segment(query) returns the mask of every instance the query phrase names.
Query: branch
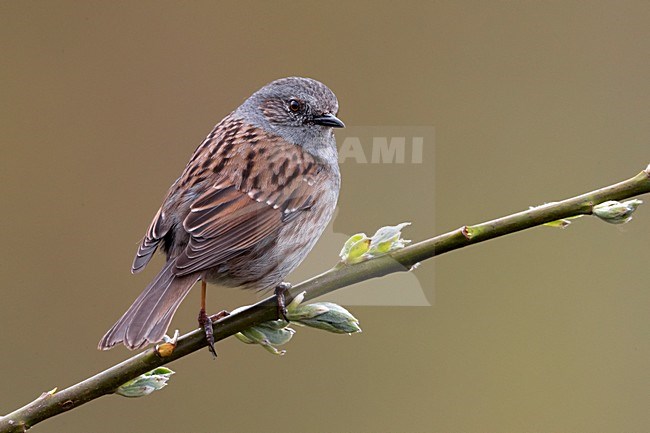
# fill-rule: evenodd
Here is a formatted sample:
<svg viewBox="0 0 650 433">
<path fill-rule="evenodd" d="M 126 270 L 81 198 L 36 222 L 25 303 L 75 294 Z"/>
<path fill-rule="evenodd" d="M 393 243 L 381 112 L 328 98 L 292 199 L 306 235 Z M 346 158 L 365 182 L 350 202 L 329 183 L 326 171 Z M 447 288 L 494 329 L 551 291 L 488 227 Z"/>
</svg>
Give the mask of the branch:
<svg viewBox="0 0 650 433">
<path fill-rule="evenodd" d="M 472 226 L 464 226 L 458 229 L 412 245 L 383 256 L 352 265 L 340 264 L 323 273 L 295 286 L 287 295 L 288 300 L 302 291 L 307 291 L 305 301 L 356 283 L 396 272 L 407 271 L 417 264 L 434 256 L 477 243 L 565 218 L 591 214 L 594 206 L 609 200 L 622 200 L 650 192 L 650 164 L 646 169 L 631 179 L 568 199 L 552 203 Z M 122 362 L 83 381 L 58 392 L 54 390 L 42 394 L 39 398 L 7 415 L 0 418 L 0 433 L 23 432 L 41 421 L 72 409 L 104 395 L 111 394 L 122 384 L 157 367 L 167 364 L 196 351 L 206 346 L 203 330 L 197 329 L 181 337 L 171 355 L 162 358 L 152 347 Z M 271 296 L 246 309 L 215 322 L 214 327 L 215 341 L 224 339 L 253 325 L 276 319 L 277 309 L 275 297 Z"/>
</svg>

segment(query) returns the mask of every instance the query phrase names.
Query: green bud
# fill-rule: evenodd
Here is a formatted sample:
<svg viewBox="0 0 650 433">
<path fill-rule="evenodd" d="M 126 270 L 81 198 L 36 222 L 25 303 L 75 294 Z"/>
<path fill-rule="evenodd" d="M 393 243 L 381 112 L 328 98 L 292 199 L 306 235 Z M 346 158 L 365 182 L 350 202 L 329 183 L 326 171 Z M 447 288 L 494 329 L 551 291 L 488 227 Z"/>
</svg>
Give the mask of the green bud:
<svg viewBox="0 0 650 433">
<path fill-rule="evenodd" d="M 308 304 L 301 306 L 293 311 L 287 313 L 287 317 L 290 321 L 294 322 L 313 318 L 327 312 L 329 310 L 320 304 L 317 303 L 313 304 Z"/>
<path fill-rule="evenodd" d="M 353 245 L 359 241 L 365 239 L 367 239 L 367 236 L 363 233 L 359 233 L 350 237 L 345 243 L 339 255 L 341 259 L 345 261 L 349 255 L 349 253 Z"/>
<path fill-rule="evenodd" d="M 287 323 L 283 321 L 273 321 L 260 324 L 246 329 L 234 335 L 241 341 L 248 344 L 259 344 L 265 349 L 271 353 L 278 355 L 283 355 L 286 351 L 278 351 L 275 346 L 286 344 L 292 337 L 295 332 L 293 329 L 287 327 Z M 279 329 L 277 322 L 282 322 L 283 326 Z"/>
<path fill-rule="evenodd" d="M 346 241 L 340 253 L 341 260 L 347 264 L 357 263 L 371 258 L 380 256 L 395 250 L 402 248 L 411 241 L 401 238 L 401 230 L 411 224 L 407 222 L 399 224 L 395 226 L 387 226 L 380 228 L 370 239 L 363 233 L 359 233 L 352 236 Z"/>
<path fill-rule="evenodd" d="M 358 262 L 364 260 L 364 255 L 368 250 L 370 246 L 370 239 L 363 232 L 352 236 L 346 241 L 339 255 L 341 257 L 342 261 L 349 264 Z"/>
<path fill-rule="evenodd" d="M 166 386 L 170 376 L 175 372 L 165 367 L 159 367 L 151 371 L 143 374 L 127 382 L 119 387 L 115 392 L 117 394 L 126 397 L 133 398 L 147 395 Z"/>
<path fill-rule="evenodd" d="M 382 255 L 394 250 L 402 248 L 411 241 L 402 239 L 401 238 L 401 230 L 411 224 L 407 221 L 406 223 L 402 223 L 395 226 L 386 226 L 381 228 L 372 236 L 371 240 L 370 253 L 374 256 Z"/>
<path fill-rule="evenodd" d="M 632 214 L 643 201 L 636 199 L 625 201 L 626 202 L 611 201 L 607 201 L 598 205 L 594 206 L 592 213 L 604 221 L 613 224 L 623 224 L 629 222 L 632 218 Z"/>
<path fill-rule="evenodd" d="M 302 305 L 306 292 L 302 291 L 287 306 L 287 317 L 291 322 L 337 333 L 349 333 L 361 332 L 359 321 L 344 308 L 336 304 L 324 302 Z M 279 351 L 276 347 L 287 343 L 296 331 L 288 327 L 288 323 L 283 320 L 274 320 L 254 326 L 235 334 L 236 338 L 247 344 L 258 344 L 271 353 L 282 356 L 286 351 Z M 247 307 L 239 307 L 236 311 Z"/>
<path fill-rule="evenodd" d="M 273 322 L 266 322 L 268 323 L 263 323 L 255 327 L 265 335 L 267 341 L 272 345 L 276 346 L 283 345 L 289 342 L 294 334 L 295 334 L 295 330 L 286 326 L 286 324 L 281 328 L 276 328 Z"/>
<path fill-rule="evenodd" d="M 576 216 L 570 217 L 563 219 L 553 221 L 543 224 L 544 226 L 563 229 L 567 227 L 571 224 L 570 220 L 579 218 L 583 216 L 584 215 L 578 215 Z"/>
<path fill-rule="evenodd" d="M 304 307 L 311 307 L 315 310 L 324 311 L 312 317 L 306 317 L 302 319 L 296 320 L 297 323 L 335 333 L 350 333 L 362 332 L 359 326 L 359 322 L 351 313 L 341 306 L 330 302 L 321 302 L 308 305 Z"/>
<path fill-rule="evenodd" d="M 558 228 L 565 228 L 571 224 L 571 222 L 565 219 L 560 219 L 543 224 L 544 226 Z"/>
<path fill-rule="evenodd" d="M 328 311 L 328 308 L 317 303 L 311 304 L 301 305 L 301 303 L 304 299 L 306 293 L 304 291 L 297 295 L 287 307 L 287 318 L 293 322 L 298 322 L 305 319 L 313 318 Z"/>
</svg>

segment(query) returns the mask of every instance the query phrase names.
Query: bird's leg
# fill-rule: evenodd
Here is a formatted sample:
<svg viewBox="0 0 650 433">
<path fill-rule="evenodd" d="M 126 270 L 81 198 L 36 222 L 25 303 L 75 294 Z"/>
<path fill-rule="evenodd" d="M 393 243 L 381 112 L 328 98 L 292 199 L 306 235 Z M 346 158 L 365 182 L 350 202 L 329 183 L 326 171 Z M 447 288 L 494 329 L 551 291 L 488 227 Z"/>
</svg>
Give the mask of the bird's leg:
<svg viewBox="0 0 650 433">
<path fill-rule="evenodd" d="M 212 324 L 212 318 L 208 317 L 206 313 L 206 282 L 202 280 L 201 283 L 201 306 L 198 317 L 198 321 L 199 325 L 204 331 L 209 350 L 213 355 L 216 359 L 217 355 L 214 345 L 214 338 Z"/>
<path fill-rule="evenodd" d="M 288 290 L 291 289 L 291 284 L 286 282 L 282 282 L 276 286 L 275 291 L 276 298 L 277 302 L 277 308 L 278 320 L 282 319 L 288 322 L 286 305 L 285 300 L 285 295 Z"/>
</svg>

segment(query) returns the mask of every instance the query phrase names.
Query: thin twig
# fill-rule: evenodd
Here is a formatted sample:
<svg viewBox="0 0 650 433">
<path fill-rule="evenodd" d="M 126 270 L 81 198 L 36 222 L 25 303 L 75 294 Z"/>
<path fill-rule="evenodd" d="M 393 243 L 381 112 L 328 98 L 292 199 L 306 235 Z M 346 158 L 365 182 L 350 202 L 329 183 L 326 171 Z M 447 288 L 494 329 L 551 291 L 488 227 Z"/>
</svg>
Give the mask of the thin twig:
<svg viewBox="0 0 650 433">
<path fill-rule="evenodd" d="M 302 291 L 306 291 L 308 300 L 361 281 L 397 272 L 410 270 L 415 264 L 450 251 L 553 221 L 578 215 L 587 215 L 592 213 L 593 206 L 609 200 L 622 200 L 650 192 L 650 164 L 646 169 L 631 179 L 575 197 L 534 208 L 473 226 L 465 226 L 453 231 L 412 245 L 383 256 L 353 265 L 339 265 L 294 287 L 287 295 L 288 300 Z M 203 330 L 197 329 L 181 337 L 171 355 L 163 358 L 150 348 L 112 367 L 61 391 L 44 393 L 34 401 L 0 419 L 0 433 L 23 432 L 41 421 L 72 409 L 101 396 L 113 393 L 122 384 L 146 372 L 185 356 L 206 346 Z M 226 338 L 255 324 L 275 319 L 277 312 L 275 297 L 270 297 L 246 309 L 217 321 L 214 325 L 215 342 Z"/>
</svg>

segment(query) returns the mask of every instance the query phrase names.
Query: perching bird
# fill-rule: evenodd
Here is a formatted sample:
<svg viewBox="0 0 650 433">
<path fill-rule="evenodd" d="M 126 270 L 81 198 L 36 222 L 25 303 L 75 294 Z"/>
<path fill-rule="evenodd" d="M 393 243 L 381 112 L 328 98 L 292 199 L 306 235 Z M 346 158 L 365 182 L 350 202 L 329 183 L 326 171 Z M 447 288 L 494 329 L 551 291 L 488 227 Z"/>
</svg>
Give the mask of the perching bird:
<svg viewBox="0 0 650 433">
<path fill-rule="evenodd" d="M 327 86 L 313 79 L 292 77 L 273 81 L 256 92 L 217 125 L 195 151 L 180 177 L 172 185 L 139 247 L 132 266 L 132 273 L 141 272 L 160 245 L 167 256 L 166 265 L 99 342 L 99 349 L 108 349 L 121 342 L 131 350 L 162 340 L 181 302 L 196 282 L 202 280 L 202 302 L 199 321 L 206 331 L 209 346 L 212 350 L 211 322 L 205 314 L 205 283 L 261 290 L 282 287 L 284 278 L 299 265 L 312 248 L 331 219 L 337 202 L 340 186 L 338 158 L 333 128 L 345 127 L 337 117 L 338 103 L 336 96 Z"/>
</svg>

